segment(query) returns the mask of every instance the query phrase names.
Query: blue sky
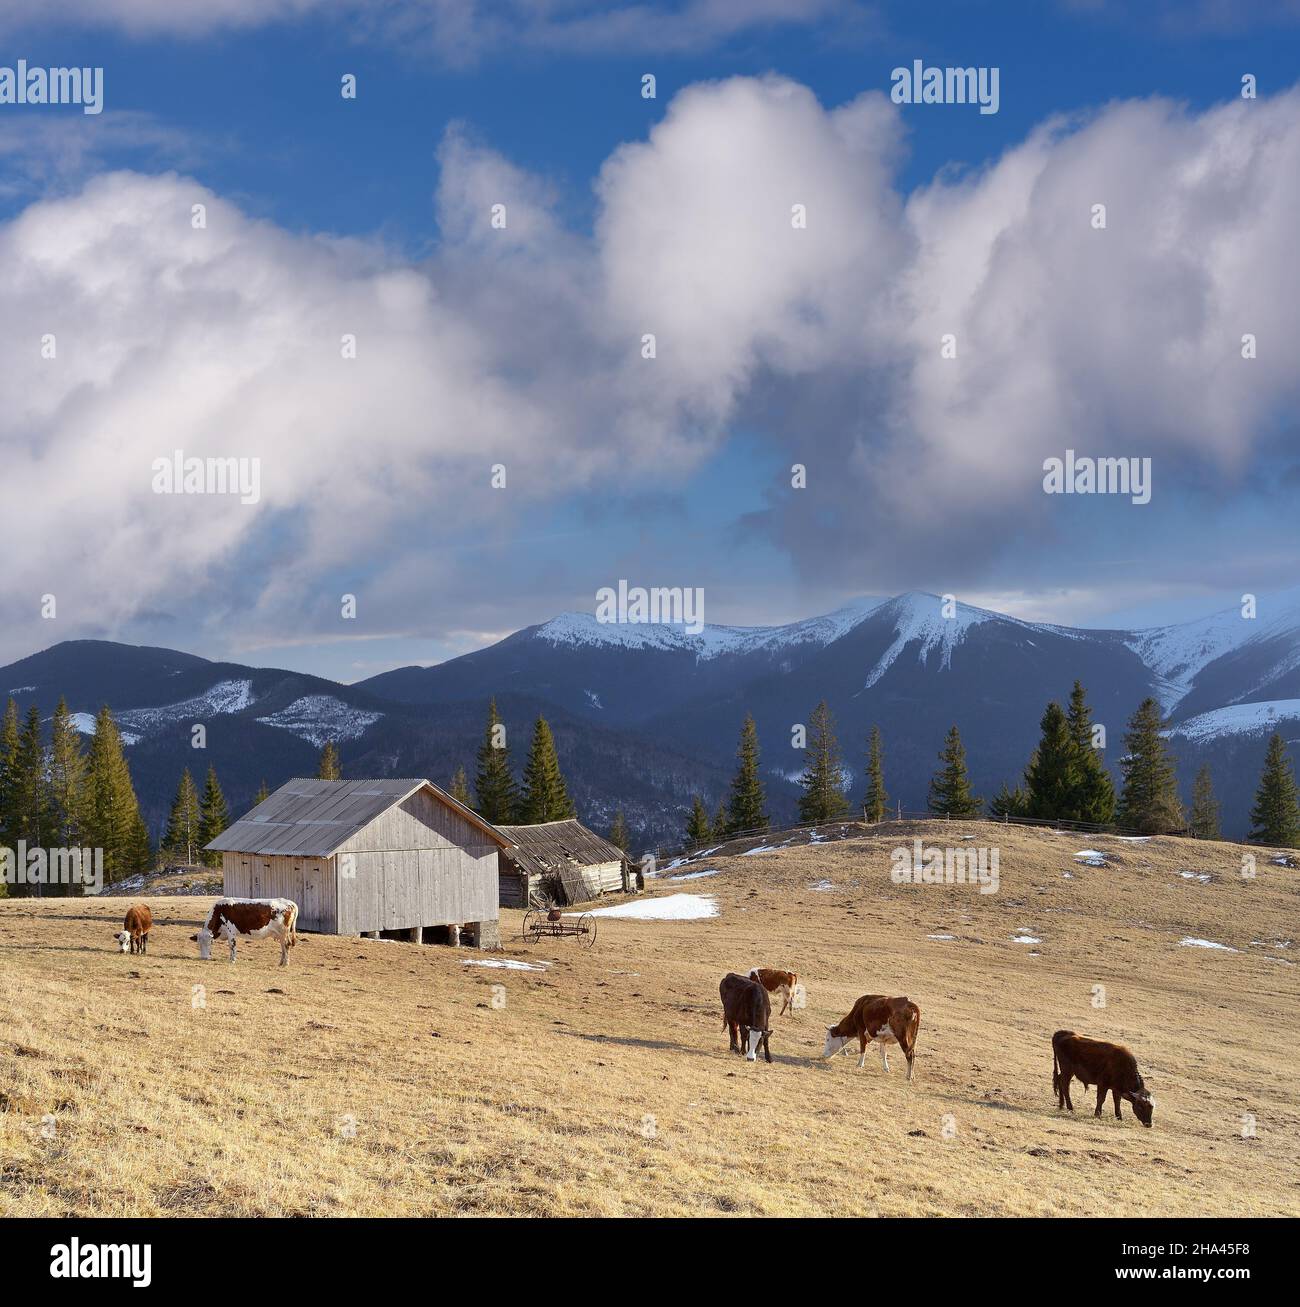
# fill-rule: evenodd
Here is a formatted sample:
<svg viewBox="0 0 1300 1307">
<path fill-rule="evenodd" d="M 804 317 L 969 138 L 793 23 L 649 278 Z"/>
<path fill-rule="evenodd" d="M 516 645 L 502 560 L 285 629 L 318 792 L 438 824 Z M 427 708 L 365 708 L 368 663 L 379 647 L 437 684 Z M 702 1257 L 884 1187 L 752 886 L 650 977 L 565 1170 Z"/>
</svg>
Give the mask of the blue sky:
<svg viewBox="0 0 1300 1307">
<path fill-rule="evenodd" d="M 615 6 L 503 4 L 478 11 L 508 18 L 508 34 L 473 26 L 456 39 L 429 29 L 422 4 L 313 5 L 298 19 L 260 21 L 279 6 L 214 5 L 211 22 L 179 23 L 151 0 L 115 0 L 96 11 L 72 3 L 62 21 L 34 25 L 0 4 L 0 63 L 103 65 L 108 108 L 96 119 L 70 108 L 0 106 L 0 222 L 20 225 L 44 204 L 81 205 L 98 174 L 126 169 L 133 186 L 172 172 L 237 210 L 246 241 L 281 241 L 309 262 L 322 240 L 359 238 L 361 254 L 331 248 L 333 286 L 380 263 L 426 280 L 439 305 L 483 333 L 494 383 L 529 377 L 512 413 L 533 413 L 609 373 L 598 401 L 544 416 L 529 452 L 548 465 L 507 508 L 456 462 L 481 436 L 464 428 L 459 449 L 425 449 L 417 416 L 399 441 L 366 430 L 366 403 L 344 438 L 351 454 L 375 440 L 375 481 L 393 497 L 392 532 L 375 529 L 381 494 L 331 534 L 305 521 L 306 503 L 285 495 L 251 529 L 221 521 L 210 551 L 182 549 L 159 579 L 128 552 L 83 596 L 69 558 L 35 562 L 2 591 L 10 657 L 51 642 L 49 628 L 27 620 L 31 593 L 72 592 L 58 638 L 93 633 L 354 678 L 407 661 L 436 661 L 569 607 L 589 607 L 595 588 L 617 578 L 705 586 L 710 621 L 791 621 L 863 594 L 925 587 L 1031 616 L 1088 625 L 1147 624 L 1193 616 L 1293 582 L 1298 544 L 1293 386 L 1276 374 L 1248 415 L 1211 420 L 1186 443 L 1160 407 L 1135 413 L 1131 377 L 1044 448 L 1156 455 L 1156 496 L 1145 508 L 1102 497 L 1018 508 L 995 474 L 1008 449 L 989 444 L 990 484 L 964 501 L 954 464 L 1020 409 L 1021 382 L 1008 383 L 936 469 L 911 450 L 941 447 L 953 428 L 952 398 L 915 393 L 916 357 L 893 358 L 888 320 L 854 358 L 835 345 L 854 315 L 825 288 L 852 264 L 778 294 L 776 314 L 805 315 L 829 328 L 815 346 L 782 323 L 779 349 L 757 328 L 722 401 L 694 376 L 671 411 L 622 390 L 608 359 L 583 365 L 581 290 L 570 331 L 546 313 L 547 294 L 627 255 L 602 171 L 625 143 L 641 143 L 647 177 L 666 138 L 653 135 L 681 93 L 708 83 L 776 76 L 811 92 L 833 137 L 832 113 L 873 91 L 887 96 L 895 65 L 997 66 L 1000 112 L 942 104 L 893 107 L 878 150 L 884 178 L 870 194 L 892 212 L 939 179 L 935 247 L 974 245 L 979 219 L 961 216 L 969 186 L 998 195 L 997 165 L 1054 117 L 1064 116 L 1047 168 L 1069 179 L 1071 139 L 1102 118 L 1095 152 L 1117 176 L 1134 169 L 1117 102 L 1171 100 L 1151 148 L 1161 160 L 1238 95 L 1246 71 L 1285 125 L 1300 45 L 1295 6 L 1258 4 L 1242 26 L 1233 6 L 1137 4 L 768 5 L 783 21 L 747 24 L 732 5 L 665 6 L 662 21 L 621 26 Z M 502 281 L 495 301 L 472 270 L 480 247 L 439 225 L 458 195 L 500 183 L 515 168 L 553 224 L 511 256 L 527 262 L 528 294 L 510 295 L 511 264 L 484 264 Z M 280 392 L 227 404 L 249 424 L 310 445 L 320 413 L 295 414 L 293 371 Z M 751 109 L 702 95 L 667 176 L 695 151 L 727 150 L 728 130 Z M 1043 410 L 1067 421 L 1113 380 L 1099 348 L 1095 377 L 1070 372 L 1068 318 L 1032 372 L 1058 367 L 1082 397 Z M 41 288 L 36 315 L 95 296 L 97 330 L 112 334 L 114 305 L 99 285 L 68 290 L 68 274 Z M 0 433 L 7 457 L 26 453 L 34 489 L 59 487 L 58 464 L 32 455 L 32 423 Z M 213 408 L 193 417 L 159 399 L 151 446 L 170 451 L 178 430 L 210 430 Z M 33 419 L 53 448 L 70 439 L 66 396 Z M 77 380 L 110 396 L 133 376 L 127 357 Z M 363 620 L 342 632 L 329 612 L 345 585 L 360 594 Z M 1011 341 L 966 383 L 980 391 L 1025 351 Z M 1009 274 L 993 312 L 982 299 L 963 311 L 1003 319 L 1021 303 Z M 125 539 L 142 520 L 99 505 L 99 531 Z M 1243 219 L 1205 232 L 1206 260 L 1222 260 Z M 1014 260 L 1042 293 L 1058 253 Z M 1153 251 L 1139 270 L 1164 296 L 1170 257 Z M 1015 211 L 986 249 L 1002 257 L 1027 222 Z M 808 497 L 790 507 L 789 464 L 809 464 Z M 546 440 L 591 418 L 591 430 L 548 459 Z M 130 293 L 146 309 L 157 261 L 144 259 Z M 670 310 L 688 298 L 709 261 L 683 269 Z M 352 486 L 344 472 L 312 489 L 346 505 Z M 1192 284 L 1234 274 L 1201 269 L 1194 239 L 1184 269 Z M 1270 249 L 1241 280 L 1268 286 Z M 548 367 L 546 334 L 564 337 L 564 363 Z M 936 273 L 920 266 L 904 285 L 909 298 Z M 314 573 L 299 557 L 324 542 L 325 563 Z M 135 358 L 163 349 L 143 325 Z M 647 407 L 616 439 L 601 427 Z M 356 101 L 338 95 L 342 72 L 358 76 Z M 910 220 L 897 256 L 928 229 Z M 657 98 L 638 94 L 643 73 L 656 74 Z M 1147 137 L 1139 120 L 1130 139 L 1138 160 Z M 1277 167 L 1265 147 L 1257 142 L 1262 177 Z M 466 145 L 448 164 L 448 129 Z M 77 419 L 95 426 L 94 402 Z"/>
</svg>

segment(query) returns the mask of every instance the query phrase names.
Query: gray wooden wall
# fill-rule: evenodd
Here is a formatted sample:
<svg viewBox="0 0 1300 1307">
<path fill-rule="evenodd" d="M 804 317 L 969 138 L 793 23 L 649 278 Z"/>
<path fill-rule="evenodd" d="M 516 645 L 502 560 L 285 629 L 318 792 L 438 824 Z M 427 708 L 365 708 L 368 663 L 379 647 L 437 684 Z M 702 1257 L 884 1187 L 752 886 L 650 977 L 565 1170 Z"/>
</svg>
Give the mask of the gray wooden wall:
<svg viewBox="0 0 1300 1307">
<path fill-rule="evenodd" d="M 333 858 L 307 858 L 284 855 L 260 855 L 225 851 L 223 855 L 223 891 L 226 896 L 249 898 L 288 898 L 299 905 L 298 927 L 308 931 L 332 933 L 336 930 L 337 907 L 334 862 Z"/>
</svg>

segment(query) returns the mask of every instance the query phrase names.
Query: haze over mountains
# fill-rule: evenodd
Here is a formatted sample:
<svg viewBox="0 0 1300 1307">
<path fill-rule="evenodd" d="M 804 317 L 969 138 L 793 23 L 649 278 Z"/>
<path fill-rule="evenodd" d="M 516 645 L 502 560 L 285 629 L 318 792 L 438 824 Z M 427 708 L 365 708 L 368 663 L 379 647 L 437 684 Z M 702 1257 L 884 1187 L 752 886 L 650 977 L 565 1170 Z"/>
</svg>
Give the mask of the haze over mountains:
<svg viewBox="0 0 1300 1307">
<path fill-rule="evenodd" d="M 856 602 L 829 614 L 784 626 L 755 628 L 707 626 L 696 636 L 670 625 L 602 624 L 589 614 L 567 613 L 439 666 L 399 668 L 350 686 L 295 672 L 208 661 L 191 654 L 98 641 L 69 641 L 0 669 L 0 692 L 49 714 L 62 693 L 75 713 L 92 714 L 106 701 L 120 720 L 146 818 L 156 834 L 183 767 L 216 766 L 235 814 L 249 806 L 259 784 L 314 771 L 319 747 L 330 737 L 339 745 L 347 775 L 426 775 L 445 785 L 460 763 L 472 774 L 488 696 L 496 695 L 520 769 L 533 716 L 549 717 L 580 816 L 602 831 L 622 805 L 638 845 L 678 839 L 692 794 L 700 792 L 713 809 L 729 781 L 741 719 L 750 710 L 757 720 L 773 819 L 792 817 L 803 754 L 791 747 L 791 732 L 823 697 L 832 705 L 854 803 L 860 798 L 866 737 L 873 723 L 884 732 L 888 792 L 906 808 L 921 808 L 944 734 L 954 721 L 962 729 L 975 790 L 985 797 L 1020 779 L 1048 699 L 1065 700 L 1076 677 L 1087 687 L 1095 718 L 1108 728 L 1108 762 L 1115 771 L 1126 720 L 1143 697 L 1156 696 L 1169 718 L 1185 797 L 1201 761 L 1211 763 L 1227 835 L 1243 836 L 1268 734 L 1278 728 L 1290 744 L 1300 737 L 1300 590 L 1260 597 L 1254 619 L 1234 608 L 1188 623 L 1137 631 L 1079 629 L 1024 621 L 917 592 Z M 190 727 L 199 720 L 207 725 L 207 750 L 190 748 Z"/>
</svg>

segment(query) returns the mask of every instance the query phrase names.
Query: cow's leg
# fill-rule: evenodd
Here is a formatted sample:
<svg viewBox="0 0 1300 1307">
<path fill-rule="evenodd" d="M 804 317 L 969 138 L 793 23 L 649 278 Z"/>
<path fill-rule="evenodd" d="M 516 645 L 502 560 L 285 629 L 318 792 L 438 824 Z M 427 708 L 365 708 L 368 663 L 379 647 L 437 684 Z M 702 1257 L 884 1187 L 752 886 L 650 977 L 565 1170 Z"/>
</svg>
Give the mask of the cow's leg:
<svg viewBox="0 0 1300 1307">
<path fill-rule="evenodd" d="M 1070 1094 L 1070 1083 L 1074 1073 L 1063 1066 L 1060 1072 L 1060 1078 L 1061 1092 L 1064 1104 L 1067 1109 L 1073 1112 L 1073 1106 Z"/>
<path fill-rule="evenodd" d="M 782 986 L 783 1003 L 780 1015 L 784 1015 L 791 1007 L 791 992 L 788 986 Z"/>
<path fill-rule="evenodd" d="M 869 1041 L 868 1036 L 864 1033 L 860 1038 L 860 1058 L 858 1064 L 858 1069 L 864 1069 L 865 1063 L 866 1053 Z"/>
<path fill-rule="evenodd" d="M 882 1063 L 883 1070 L 887 1073 L 889 1069 L 887 1054 L 886 1042 L 882 1039 L 878 1041 L 878 1046 Z"/>
<path fill-rule="evenodd" d="M 288 962 L 288 956 L 289 938 L 287 932 L 280 936 L 281 950 L 280 966 L 287 966 Z"/>
<path fill-rule="evenodd" d="M 229 938 L 229 960 L 232 964 L 236 961 L 237 943 L 237 936 L 232 934 Z"/>
<path fill-rule="evenodd" d="M 736 1052 L 740 1051 L 738 1044 L 738 1026 L 736 1022 L 728 1020 L 729 1042 L 729 1051 Z"/>
<path fill-rule="evenodd" d="M 1120 1100 L 1121 1095 L 1118 1087 L 1111 1090 L 1115 1114 L 1117 1120 L 1122 1120 Z"/>
<path fill-rule="evenodd" d="M 1094 1115 L 1099 1118 L 1101 1116 L 1105 1098 L 1107 1097 L 1108 1089 L 1104 1082 L 1098 1085 L 1096 1109 Z"/>
<path fill-rule="evenodd" d="M 762 1042 L 765 1059 L 769 1065 L 773 1060 L 770 1051 L 769 1042 L 770 1036 L 770 1032 L 763 1032 Z"/>
</svg>

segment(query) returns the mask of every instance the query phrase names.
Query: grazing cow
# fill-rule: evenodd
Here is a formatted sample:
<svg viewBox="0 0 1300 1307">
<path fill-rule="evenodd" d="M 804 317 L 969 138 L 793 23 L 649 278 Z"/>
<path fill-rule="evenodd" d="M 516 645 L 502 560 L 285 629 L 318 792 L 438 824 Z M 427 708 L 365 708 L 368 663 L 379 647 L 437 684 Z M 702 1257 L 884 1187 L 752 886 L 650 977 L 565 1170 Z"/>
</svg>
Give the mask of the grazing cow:
<svg viewBox="0 0 1300 1307">
<path fill-rule="evenodd" d="M 152 925 L 151 909 L 146 905 L 138 904 L 128 908 L 124 921 L 124 929 L 115 933 L 114 938 L 118 941 L 120 953 L 143 954 L 147 953 L 147 938 Z"/>
<path fill-rule="evenodd" d="M 210 960 L 213 940 L 220 937 L 229 943 L 231 963 L 235 961 L 237 941 L 240 936 L 255 938 L 273 937 L 279 940 L 281 948 L 280 966 L 288 965 L 288 951 L 296 942 L 296 924 L 298 905 L 289 899 L 221 899 L 214 906 L 205 924 L 192 939 L 198 941 L 200 958 Z"/>
<path fill-rule="evenodd" d="M 907 1081 L 913 1079 L 915 1042 L 919 1026 L 919 1008 L 906 997 L 890 997 L 879 995 L 864 995 L 857 1000 L 850 1012 L 837 1024 L 828 1028 L 822 1057 L 830 1059 L 856 1037 L 860 1042 L 859 1070 L 864 1067 L 868 1043 L 873 1039 L 877 1040 L 884 1070 L 889 1071 L 886 1045 L 897 1043 L 907 1059 Z"/>
<path fill-rule="evenodd" d="M 1107 1093 L 1112 1093 L 1116 1119 L 1122 1119 L 1120 1101 L 1122 1097 L 1130 1102 L 1138 1119 L 1144 1127 L 1151 1128 L 1154 1102 L 1139 1073 L 1134 1055 L 1125 1046 L 1080 1035 L 1061 1029 L 1052 1035 L 1053 1057 L 1053 1087 L 1058 1099 L 1058 1110 L 1065 1108 L 1074 1111 L 1069 1091 L 1071 1078 L 1077 1077 L 1087 1087 L 1096 1084 L 1098 1088 L 1095 1115 L 1100 1118 Z"/>
<path fill-rule="evenodd" d="M 723 1008 L 723 1028 L 730 1032 L 730 1051 L 745 1055 L 746 1060 L 755 1061 L 758 1048 L 761 1044 L 767 1063 L 772 1063 L 769 1045 L 771 1011 L 767 991 L 757 982 L 729 972 L 720 983 L 720 992 Z"/>
<path fill-rule="evenodd" d="M 761 984 L 769 994 L 780 994 L 784 1001 L 779 1015 L 783 1015 L 788 1010 L 793 1010 L 792 999 L 798 985 L 798 977 L 797 973 L 767 968 L 753 968 L 748 974 L 748 978 Z"/>
</svg>

